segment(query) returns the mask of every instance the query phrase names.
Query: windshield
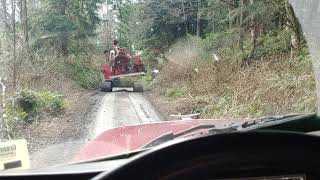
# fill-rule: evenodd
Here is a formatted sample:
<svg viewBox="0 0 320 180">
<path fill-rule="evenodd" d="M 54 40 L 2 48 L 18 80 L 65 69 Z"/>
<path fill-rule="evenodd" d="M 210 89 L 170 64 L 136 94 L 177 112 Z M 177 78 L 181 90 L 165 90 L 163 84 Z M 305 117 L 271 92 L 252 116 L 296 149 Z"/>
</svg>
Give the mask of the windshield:
<svg viewBox="0 0 320 180">
<path fill-rule="evenodd" d="M 316 89 L 320 90 L 319 80 L 320 76 L 319 51 L 319 0 L 313 0 L 169 0 L 73 0 L 0 0 L 0 116 L 0 161 L 3 165 L 2 170 L 6 169 L 6 163 L 21 156 L 23 168 L 40 168 L 112 156 L 157 146 L 159 141 L 185 137 L 215 128 L 219 130 L 232 127 L 250 120 L 267 116 L 287 115 L 294 113 L 312 113 L 318 111 Z"/>
</svg>

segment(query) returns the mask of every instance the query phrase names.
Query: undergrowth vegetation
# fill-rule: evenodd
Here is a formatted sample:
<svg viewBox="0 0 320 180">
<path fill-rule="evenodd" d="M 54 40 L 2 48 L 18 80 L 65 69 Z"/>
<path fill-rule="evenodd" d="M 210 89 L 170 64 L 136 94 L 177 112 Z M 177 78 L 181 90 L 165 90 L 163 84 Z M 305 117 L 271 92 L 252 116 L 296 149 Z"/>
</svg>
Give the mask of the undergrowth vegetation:
<svg viewBox="0 0 320 180">
<path fill-rule="evenodd" d="M 11 102 L 7 104 L 6 108 L 4 110 L 4 119 L 6 123 L 6 129 L 9 135 L 14 136 L 14 131 L 12 131 L 18 124 L 29 123 L 34 122 L 32 121 L 37 121 L 46 114 L 55 116 L 64 111 L 67 106 L 67 103 L 62 95 L 58 93 L 54 93 L 47 90 L 38 91 L 28 90 L 22 90 L 16 94 L 11 100 Z"/>
<path fill-rule="evenodd" d="M 64 112 L 68 106 L 67 97 L 73 88 L 91 90 L 98 87 L 101 82 L 101 75 L 99 71 L 100 59 L 94 56 L 80 55 L 71 55 L 67 58 L 62 58 L 53 54 L 51 55 L 44 54 L 40 52 L 32 52 L 32 63 L 30 63 L 31 59 L 21 60 L 21 71 L 17 83 L 17 90 L 13 92 L 12 84 L 0 78 L 3 87 L 1 96 L 2 104 L 5 108 L 1 112 L 3 115 L 3 125 L 4 123 L 7 138 L 13 138 L 17 130 L 14 128 L 20 125 L 27 125 L 36 122 L 47 116 L 56 116 Z"/>
<path fill-rule="evenodd" d="M 102 80 L 101 72 L 100 72 L 98 68 L 93 66 L 81 59 L 77 59 L 72 65 L 71 63 L 72 71 L 72 76 L 75 81 L 82 87 L 86 89 L 93 89 L 97 88 L 100 84 Z"/>
<path fill-rule="evenodd" d="M 194 59 L 192 65 L 188 67 L 181 66 L 175 63 L 169 63 L 163 68 L 159 77 L 155 79 L 152 85 L 153 92 L 158 95 L 159 99 L 157 102 L 162 107 L 166 107 L 167 114 L 180 114 L 200 113 L 202 118 L 237 118 L 256 117 L 303 112 L 312 112 L 316 111 L 315 81 L 313 73 L 312 64 L 308 51 L 306 47 L 299 52 L 295 53 L 294 59 L 290 61 L 290 48 L 286 46 L 288 37 L 283 33 L 271 35 L 267 34 L 265 37 L 261 37 L 260 44 L 256 51 L 255 58 L 251 60 L 250 65 L 242 66 L 241 59 L 244 56 L 235 48 L 226 47 L 219 49 L 212 48 L 219 55 L 221 59 L 217 61 L 207 55 L 203 56 L 199 55 L 197 59 Z M 205 39 L 200 46 L 210 41 Z M 203 52 L 210 52 L 208 49 Z"/>
<path fill-rule="evenodd" d="M 44 112 L 52 114 L 56 114 L 60 112 L 65 109 L 66 103 L 63 96 L 59 94 L 44 90 L 45 91 L 43 91 L 21 90 L 16 97 L 16 99 L 17 107 L 24 111 L 26 113 L 27 117 L 34 117 L 39 115 L 43 113 Z M 26 119 L 29 120 L 33 120 L 31 119 Z"/>
</svg>

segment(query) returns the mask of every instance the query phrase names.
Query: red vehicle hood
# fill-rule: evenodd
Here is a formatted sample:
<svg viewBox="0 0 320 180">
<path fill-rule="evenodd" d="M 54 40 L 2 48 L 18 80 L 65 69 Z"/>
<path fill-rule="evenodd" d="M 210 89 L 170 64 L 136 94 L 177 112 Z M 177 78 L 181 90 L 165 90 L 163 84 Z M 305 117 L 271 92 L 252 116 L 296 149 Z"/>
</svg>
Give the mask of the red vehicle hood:
<svg viewBox="0 0 320 180">
<path fill-rule="evenodd" d="M 138 150 L 143 148 L 147 144 L 153 140 L 165 134 L 171 133 L 175 134 L 197 126 L 202 125 L 214 125 L 218 126 L 229 125 L 232 123 L 240 123 L 246 120 L 182 120 L 180 121 L 167 121 L 155 123 L 145 124 L 126 126 L 116 128 L 108 130 L 102 133 L 90 142 L 74 157 L 73 162 L 85 161 L 99 158 L 123 154 L 132 151 Z"/>
</svg>

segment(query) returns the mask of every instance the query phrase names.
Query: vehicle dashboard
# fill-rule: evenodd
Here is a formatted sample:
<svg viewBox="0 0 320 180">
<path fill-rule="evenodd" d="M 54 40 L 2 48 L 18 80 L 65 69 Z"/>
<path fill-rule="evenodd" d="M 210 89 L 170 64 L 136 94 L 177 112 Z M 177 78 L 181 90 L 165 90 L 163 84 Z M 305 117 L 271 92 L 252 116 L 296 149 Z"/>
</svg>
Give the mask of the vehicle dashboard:
<svg viewBox="0 0 320 180">
<path fill-rule="evenodd" d="M 229 179 L 240 180 L 245 179 L 260 180 L 264 179 L 291 180 L 320 179 L 320 158 L 319 154 L 320 150 L 320 131 L 308 131 L 305 129 L 300 129 L 301 133 L 285 131 L 295 129 L 294 124 L 300 127 L 307 122 L 312 126 L 312 130 L 320 129 L 318 125 L 319 120 L 315 115 L 306 119 L 298 120 L 294 123 L 290 122 L 290 125 L 284 123 L 277 126 L 271 125 L 272 129 L 280 129 L 276 131 L 270 131 L 265 127 L 251 131 L 211 135 L 175 143 L 168 143 L 144 152 L 131 154 L 118 159 L 104 160 L 87 163 L 82 163 L 65 165 L 33 170 L 33 169 L 21 171 L 5 171 L 0 173 L 0 178 L 13 179 L 55 179 L 59 178 L 78 179 L 88 179 L 92 178 L 101 179 L 119 179 L 118 176 L 123 178 L 135 175 L 140 175 L 139 179 L 213 179 L 222 180 Z M 115 172 L 121 172 L 120 176 Z M 143 158 L 143 162 L 139 161 Z"/>
</svg>

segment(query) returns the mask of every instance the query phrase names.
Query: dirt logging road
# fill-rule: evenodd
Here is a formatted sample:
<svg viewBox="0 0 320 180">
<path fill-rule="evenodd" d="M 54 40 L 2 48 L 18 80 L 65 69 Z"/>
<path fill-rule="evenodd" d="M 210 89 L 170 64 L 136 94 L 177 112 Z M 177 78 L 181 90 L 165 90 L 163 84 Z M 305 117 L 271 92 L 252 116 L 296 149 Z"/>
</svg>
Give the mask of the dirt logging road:
<svg viewBox="0 0 320 180">
<path fill-rule="evenodd" d="M 129 125 L 146 123 L 150 123 L 160 121 L 160 118 L 154 109 L 151 105 L 145 98 L 142 93 L 129 92 L 121 91 L 117 91 L 119 92 L 106 93 L 101 100 L 101 104 L 96 113 L 96 116 L 94 122 L 94 128 L 91 134 L 91 137 L 95 137 L 106 130 L 111 128 Z"/>
<path fill-rule="evenodd" d="M 75 112 L 73 118 L 76 122 L 59 134 L 59 139 L 52 143 L 39 147 L 37 151 L 31 152 L 30 151 L 32 168 L 39 168 L 69 163 L 78 151 L 87 143 L 106 130 L 117 127 L 137 124 L 157 122 L 162 119 L 154 108 L 145 97 L 143 93 L 137 93 L 128 91 L 118 90 L 117 89 L 113 92 L 107 93 L 97 92 L 86 98 L 88 106 L 84 109 L 79 109 L 80 113 Z"/>
</svg>

